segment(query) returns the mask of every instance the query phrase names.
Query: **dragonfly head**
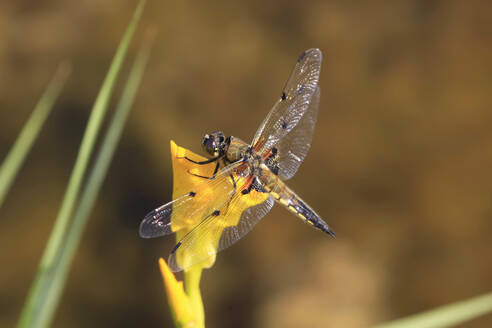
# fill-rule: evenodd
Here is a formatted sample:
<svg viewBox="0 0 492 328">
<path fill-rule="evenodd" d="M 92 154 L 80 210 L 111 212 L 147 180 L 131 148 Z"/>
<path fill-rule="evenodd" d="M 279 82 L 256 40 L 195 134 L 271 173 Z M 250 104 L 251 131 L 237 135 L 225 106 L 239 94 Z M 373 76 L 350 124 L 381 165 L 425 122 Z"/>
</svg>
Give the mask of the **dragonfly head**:
<svg viewBox="0 0 492 328">
<path fill-rule="evenodd" d="M 202 142 L 202 146 L 206 152 L 215 157 L 218 156 L 224 155 L 225 153 L 226 144 L 224 135 L 221 131 L 217 131 L 210 134 L 207 134 L 203 137 Z"/>
</svg>

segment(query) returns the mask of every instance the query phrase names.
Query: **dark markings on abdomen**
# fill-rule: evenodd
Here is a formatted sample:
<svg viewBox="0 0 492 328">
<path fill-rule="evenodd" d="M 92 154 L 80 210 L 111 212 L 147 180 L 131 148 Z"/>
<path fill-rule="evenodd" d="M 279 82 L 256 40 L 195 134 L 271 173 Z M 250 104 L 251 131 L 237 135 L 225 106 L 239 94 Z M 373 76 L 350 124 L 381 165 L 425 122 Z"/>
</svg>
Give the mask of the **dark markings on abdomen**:
<svg viewBox="0 0 492 328">
<path fill-rule="evenodd" d="M 335 235 L 333 231 L 326 224 L 320 220 L 316 214 L 303 202 L 299 200 L 298 204 L 295 204 L 291 205 L 298 213 L 304 217 L 307 222 L 312 224 L 314 227 L 319 229 L 326 233 L 327 233 L 334 237 Z"/>
</svg>

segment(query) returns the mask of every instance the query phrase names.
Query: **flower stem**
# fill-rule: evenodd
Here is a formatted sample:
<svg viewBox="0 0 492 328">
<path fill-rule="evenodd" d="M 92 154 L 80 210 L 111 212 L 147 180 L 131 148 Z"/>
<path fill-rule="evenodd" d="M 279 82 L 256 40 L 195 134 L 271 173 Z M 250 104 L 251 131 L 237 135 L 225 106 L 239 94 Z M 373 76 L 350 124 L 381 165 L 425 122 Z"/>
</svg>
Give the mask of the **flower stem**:
<svg viewBox="0 0 492 328">
<path fill-rule="evenodd" d="M 204 309 L 200 289 L 199 287 L 202 270 L 201 266 L 196 268 L 192 268 L 184 273 L 184 289 L 190 300 L 192 308 L 192 311 L 194 315 L 196 328 L 205 328 L 204 319 Z"/>
</svg>

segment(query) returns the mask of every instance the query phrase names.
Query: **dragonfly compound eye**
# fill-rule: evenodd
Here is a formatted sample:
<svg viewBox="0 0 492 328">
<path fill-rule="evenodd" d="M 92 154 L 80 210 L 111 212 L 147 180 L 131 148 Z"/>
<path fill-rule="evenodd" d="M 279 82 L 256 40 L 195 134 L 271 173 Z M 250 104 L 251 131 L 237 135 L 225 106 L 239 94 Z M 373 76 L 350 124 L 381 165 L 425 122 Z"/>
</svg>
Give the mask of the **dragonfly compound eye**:
<svg viewBox="0 0 492 328">
<path fill-rule="evenodd" d="M 208 153 L 213 156 L 216 152 L 218 147 L 215 136 L 213 135 L 206 134 L 202 140 L 202 146 L 204 150 Z"/>
</svg>

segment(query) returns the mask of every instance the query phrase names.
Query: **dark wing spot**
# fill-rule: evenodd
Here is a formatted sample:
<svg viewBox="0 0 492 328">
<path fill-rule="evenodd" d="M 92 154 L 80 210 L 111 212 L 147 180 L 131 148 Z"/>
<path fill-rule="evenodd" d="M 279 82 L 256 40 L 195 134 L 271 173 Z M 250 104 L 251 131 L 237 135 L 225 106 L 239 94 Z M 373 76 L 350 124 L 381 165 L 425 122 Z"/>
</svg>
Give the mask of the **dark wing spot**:
<svg viewBox="0 0 492 328">
<path fill-rule="evenodd" d="M 171 251 L 171 254 L 175 253 L 177 250 L 181 245 L 181 241 L 177 243 Z"/>
<path fill-rule="evenodd" d="M 219 216 L 220 215 L 220 211 L 219 210 L 215 210 L 212 214 L 214 216 Z"/>
<path fill-rule="evenodd" d="M 301 62 L 305 56 L 306 54 L 306 52 L 303 52 L 299 57 L 297 61 L 297 62 Z"/>
<path fill-rule="evenodd" d="M 284 91 L 283 93 L 282 91 L 281 100 L 285 100 L 286 99 L 286 95 Z"/>
<path fill-rule="evenodd" d="M 197 194 L 195 192 L 191 191 L 190 193 L 189 191 L 189 196 L 193 197 Z"/>
<path fill-rule="evenodd" d="M 286 129 L 287 128 L 287 124 L 284 120 L 281 124 L 282 129 Z"/>
<path fill-rule="evenodd" d="M 265 188 L 263 186 L 258 179 L 258 177 L 255 177 L 254 185 L 254 189 L 258 192 L 264 193 L 267 192 Z"/>
</svg>

